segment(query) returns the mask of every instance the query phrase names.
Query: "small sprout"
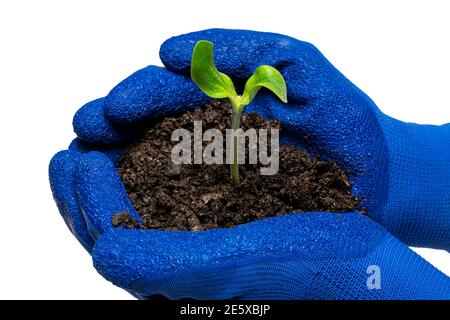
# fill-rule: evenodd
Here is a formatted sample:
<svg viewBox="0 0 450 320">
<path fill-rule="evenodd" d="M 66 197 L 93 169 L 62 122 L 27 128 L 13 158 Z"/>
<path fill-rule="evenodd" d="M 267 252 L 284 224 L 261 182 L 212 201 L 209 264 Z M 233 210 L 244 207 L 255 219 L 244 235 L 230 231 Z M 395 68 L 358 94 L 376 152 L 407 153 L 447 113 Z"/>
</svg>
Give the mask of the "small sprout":
<svg viewBox="0 0 450 320">
<path fill-rule="evenodd" d="M 251 77 L 247 80 L 244 91 L 242 95 L 237 94 L 231 78 L 227 75 L 218 71 L 214 63 L 213 48 L 213 43 L 205 40 L 200 40 L 195 45 L 192 57 L 191 68 L 191 78 L 204 93 L 212 98 L 221 99 L 226 98 L 230 100 L 233 108 L 232 115 L 232 131 L 231 160 L 231 178 L 236 184 L 239 183 L 238 150 L 237 142 L 238 140 L 237 131 L 240 126 L 240 121 L 241 115 L 247 105 L 250 104 L 259 90 L 264 87 L 272 91 L 279 99 L 285 103 L 287 102 L 287 92 L 285 80 L 279 71 L 272 67 L 267 65 L 263 65 L 259 66 Z"/>
</svg>

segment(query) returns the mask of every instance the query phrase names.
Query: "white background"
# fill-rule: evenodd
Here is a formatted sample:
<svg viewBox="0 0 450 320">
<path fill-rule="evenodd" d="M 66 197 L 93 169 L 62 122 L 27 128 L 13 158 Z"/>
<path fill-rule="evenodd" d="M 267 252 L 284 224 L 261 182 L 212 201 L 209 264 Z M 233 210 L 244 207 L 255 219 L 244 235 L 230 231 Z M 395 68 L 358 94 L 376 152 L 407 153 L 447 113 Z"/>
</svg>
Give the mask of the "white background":
<svg viewBox="0 0 450 320">
<path fill-rule="evenodd" d="M 39 298 L 130 299 L 129 295 L 106 281 L 93 269 L 90 257 L 69 232 L 59 215 L 51 195 L 47 174 L 48 162 L 53 154 L 66 147 L 73 137 L 71 122 L 74 112 L 87 101 L 106 95 L 115 84 L 136 70 L 150 64 L 160 65 L 158 53 L 160 43 L 170 36 L 211 27 L 240 28 L 283 33 L 315 44 L 335 66 L 371 97 L 384 112 L 401 120 L 438 124 L 450 122 L 449 82 L 450 68 L 450 1 L 298 1 L 267 0 L 249 1 L 236 0 L 216 1 L 171 0 L 157 1 L 47 1 L 0 1 L 0 136 L 2 149 L 0 168 L 1 174 L 0 298 Z M 425 249 L 416 249 L 421 255 L 450 276 L 450 258 L 447 252 Z"/>
</svg>

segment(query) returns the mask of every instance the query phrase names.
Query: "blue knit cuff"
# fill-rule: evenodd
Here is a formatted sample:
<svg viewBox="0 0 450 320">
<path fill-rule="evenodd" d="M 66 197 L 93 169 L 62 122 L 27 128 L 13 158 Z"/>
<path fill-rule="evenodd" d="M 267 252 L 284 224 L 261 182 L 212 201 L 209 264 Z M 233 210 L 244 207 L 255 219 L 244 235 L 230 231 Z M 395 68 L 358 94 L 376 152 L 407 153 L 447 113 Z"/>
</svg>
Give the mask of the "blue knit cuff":
<svg viewBox="0 0 450 320">
<path fill-rule="evenodd" d="M 381 122 L 388 150 L 387 180 L 387 198 L 380 211 L 379 223 L 405 243 L 411 246 L 428 247 L 450 250 L 450 124 L 440 126 L 422 125 L 401 122 L 386 116 Z"/>
</svg>

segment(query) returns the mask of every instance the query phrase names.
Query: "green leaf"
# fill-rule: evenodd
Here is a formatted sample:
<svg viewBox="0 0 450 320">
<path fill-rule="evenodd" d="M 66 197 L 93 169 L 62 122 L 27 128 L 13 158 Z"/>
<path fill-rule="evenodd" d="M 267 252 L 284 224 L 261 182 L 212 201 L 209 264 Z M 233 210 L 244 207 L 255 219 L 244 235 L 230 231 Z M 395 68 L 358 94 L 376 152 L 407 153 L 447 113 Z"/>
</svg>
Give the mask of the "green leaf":
<svg viewBox="0 0 450 320">
<path fill-rule="evenodd" d="M 259 90 L 264 87 L 272 91 L 279 99 L 285 103 L 287 103 L 287 90 L 285 81 L 283 77 L 280 72 L 276 69 L 267 65 L 263 65 L 258 67 L 253 75 L 248 79 L 246 83 L 242 101 L 244 105 L 248 105 L 253 99 Z"/>
<path fill-rule="evenodd" d="M 191 66 L 191 78 L 204 93 L 210 97 L 218 99 L 224 98 L 235 99 L 237 95 L 232 81 L 230 77 L 218 71 L 214 63 L 213 50 L 213 43 L 204 40 L 200 40 L 196 44 L 193 52 Z"/>
</svg>

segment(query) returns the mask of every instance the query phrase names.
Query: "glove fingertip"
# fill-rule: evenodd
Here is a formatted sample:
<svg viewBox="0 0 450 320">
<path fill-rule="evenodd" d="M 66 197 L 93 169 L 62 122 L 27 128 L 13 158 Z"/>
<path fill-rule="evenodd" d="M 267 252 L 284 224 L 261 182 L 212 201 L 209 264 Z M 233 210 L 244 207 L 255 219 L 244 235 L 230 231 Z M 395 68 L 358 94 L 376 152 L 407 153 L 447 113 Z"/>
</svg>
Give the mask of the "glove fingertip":
<svg viewBox="0 0 450 320">
<path fill-rule="evenodd" d="M 160 58 L 163 63 L 169 70 L 186 75 L 190 75 L 190 68 L 193 49 L 195 45 L 195 41 L 183 41 L 181 35 L 176 37 L 172 37 L 163 42 L 160 48 L 160 53 L 159 51 Z"/>
<path fill-rule="evenodd" d="M 128 128 L 121 128 L 112 125 L 106 117 L 104 108 L 105 106 L 105 98 L 99 98 L 86 104 L 77 111 L 73 119 L 73 127 L 75 132 L 80 140 L 95 145 L 106 145 L 122 143 L 130 140 L 133 131 Z"/>
<path fill-rule="evenodd" d="M 219 50 L 223 53 L 221 49 L 224 45 L 232 45 L 233 41 L 243 35 L 251 33 L 256 33 L 252 31 L 238 30 L 231 30 L 215 28 L 188 33 L 172 37 L 163 42 L 160 48 L 160 58 L 163 63 L 169 70 L 186 75 L 190 75 L 190 68 L 193 50 L 197 41 L 202 40 L 212 41 L 215 47 L 215 51 Z M 225 50 L 229 55 L 233 55 L 232 50 Z M 220 61 L 216 61 L 216 65 L 221 66 L 222 68 Z"/>
</svg>

